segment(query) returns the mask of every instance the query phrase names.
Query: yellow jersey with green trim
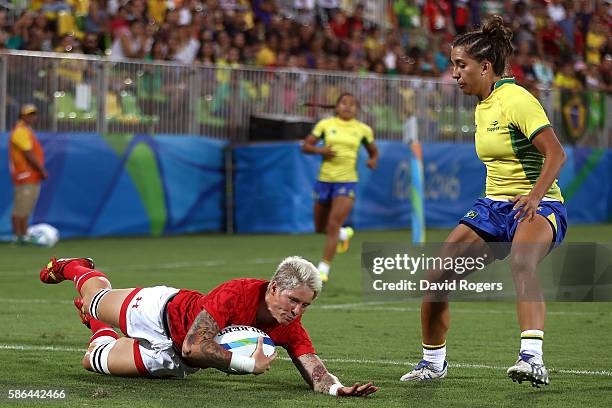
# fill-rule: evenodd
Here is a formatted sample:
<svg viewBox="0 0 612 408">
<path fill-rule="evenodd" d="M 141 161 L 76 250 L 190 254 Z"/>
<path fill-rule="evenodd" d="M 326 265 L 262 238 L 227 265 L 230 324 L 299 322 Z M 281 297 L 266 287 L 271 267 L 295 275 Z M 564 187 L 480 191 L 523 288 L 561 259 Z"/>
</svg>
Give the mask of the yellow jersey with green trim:
<svg viewBox="0 0 612 408">
<path fill-rule="evenodd" d="M 373 131 L 369 126 L 355 119 L 346 121 L 336 117 L 331 117 L 319 121 L 315 126 L 312 132 L 314 136 L 323 141 L 324 145 L 332 149 L 336 154 L 332 159 L 324 159 L 322 163 L 318 180 L 325 182 L 354 182 L 358 181 L 358 177 L 356 167 L 359 149 L 362 144 L 366 145 L 374 141 Z"/>
<path fill-rule="evenodd" d="M 532 141 L 543 129 L 551 126 L 544 109 L 536 98 L 524 88 L 516 84 L 512 77 L 496 82 L 492 93 L 477 105 L 475 112 L 475 120 L 476 126 L 475 143 L 477 155 L 486 167 L 486 196 L 493 199 L 508 200 L 520 194 L 525 195 L 531 191 L 541 173 L 545 156 L 537 150 Z M 544 197 L 564 202 L 556 179 Z"/>
</svg>

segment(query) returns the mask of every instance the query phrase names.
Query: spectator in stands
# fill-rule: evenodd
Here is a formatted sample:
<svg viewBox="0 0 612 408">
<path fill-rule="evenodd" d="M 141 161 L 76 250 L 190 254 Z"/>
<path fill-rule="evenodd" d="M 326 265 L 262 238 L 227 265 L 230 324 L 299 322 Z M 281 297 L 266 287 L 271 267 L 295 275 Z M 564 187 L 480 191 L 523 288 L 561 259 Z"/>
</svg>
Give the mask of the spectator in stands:
<svg viewBox="0 0 612 408">
<path fill-rule="evenodd" d="M 189 25 L 179 26 L 178 35 L 178 42 L 176 51 L 172 57 L 176 61 L 185 64 L 192 64 L 200 48 L 199 33 L 198 27 L 193 27 Z M 225 33 L 226 37 L 227 33 Z"/>
<path fill-rule="evenodd" d="M 549 0 L 547 6 L 547 10 L 548 14 L 555 23 L 559 23 L 561 21 L 566 18 L 566 10 L 564 6 L 561 2 L 561 0 Z"/>
<path fill-rule="evenodd" d="M 84 31 L 90 33 L 95 33 L 108 32 L 110 29 L 110 21 L 109 16 L 106 10 L 106 0 L 89 0 L 88 14 L 84 18 L 83 27 Z"/>
<path fill-rule="evenodd" d="M 575 11 L 572 2 L 563 2 L 564 14 L 564 18 L 557 23 L 565 36 L 565 40 L 568 44 L 573 53 L 575 49 L 576 37 L 576 31 L 577 31 Z"/>
<path fill-rule="evenodd" d="M 550 60 L 541 58 L 539 56 L 535 56 L 532 64 L 535 77 L 539 85 L 545 88 L 551 88 L 554 78 L 554 74 L 553 65 Z"/>
<path fill-rule="evenodd" d="M 450 62 L 448 58 L 448 54 L 449 56 L 451 51 L 451 46 L 450 42 L 446 41 L 444 37 L 437 37 L 437 44 L 435 48 L 434 59 L 437 70 L 441 73 L 445 72 L 450 65 Z"/>
<path fill-rule="evenodd" d="M 576 78 L 576 72 L 571 61 L 566 61 L 561 65 L 561 69 L 555 76 L 554 82 L 553 82 L 556 87 L 566 90 L 577 91 L 581 89 L 582 87 L 580 83 Z"/>
<path fill-rule="evenodd" d="M 607 93 L 612 92 L 612 54 L 606 54 L 603 58 L 602 64 L 599 67 L 599 73 L 602 79 L 603 88 Z"/>
<path fill-rule="evenodd" d="M 231 38 L 228 33 L 228 32 L 223 29 L 216 33 L 215 39 L 216 41 L 216 53 L 217 59 L 227 54 L 232 44 Z"/>
<path fill-rule="evenodd" d="M 104 55 L 100 45 L 98 34 L 94 32 L 89 32 L 84 35 L 82 42 L 82 50 L 84 54 L 102 56 L 100 55 Z"/>
<path fill-rule="evenodd" d="M 317 17 L 321 25 L 324 26 L 328 24 L 332 20 L 335 13 L 340 10 L 340 0 L 316 0 Z"/>
<path fill-rule="evenodd" d="M 348 38 L 350 28 L 348 20 L 345 13 L 341 10 L 334 11 L 333 17 L 329 25 L 332 31 L 336 38 L 343 40 Z"/>
<path fill-rule="evenodd" d="M 14 23 L 9 36 L 5 43 L 6 48 L 11 49 L 21 49 L 24 45 L 28 43 L 29 39 L 29 28 L 33 25 L 35 13 L 31 11 L 27 11 Z"/>
<path fill-rule="evenodd" d="M 31 50 L 52 51 L 52 46 L 51 42 L 52 38 L 52 34 L 48 30 L 44 29 L 37 25 L 33 25 L 29 31 L 29 39 L 27 43 L 22 47 L 27 50 Z"/>
<path fill-rule="evenodd" d="M 350 31 L 350 37 L 346 42 L 348 46 L 350 56 L 356 59 L 364 59 L 366 54 L 364 46 L 364 34 L 362 30 L 357 30 Z"/>
<path fill-rule="evenodd" d="M 425 26 L 427 26 L 432 33 L 447 32 L 451 30 L 453 26 L 452 25 L 451 8 L 448 0 L 426 0 L 423 11 L 423 17 L 426 21 Z"/>
<path fill-rule="evenodd" d="M 514 6 L 513 14 L 509 20 L 511 27 L 514 32 L 514 36 L 513 38 L 516 43 L 520 43 L 524 41 L 533 42 L 535 41 L 536 31 L 536 22 L 535 18 L 526 5 L 525 1 L 521 0 L 516 2 Z"/>
<path fill-rule="evenodd" d="M 149 17 L 153 19 L 157 24 L 161 24 L 164 20 L 165 15 L 168 7 L 167 4 L 168 2 L 165 0 L 147 0 L 147 6 Z"/>
<path fill-rule="evenodd" d="M 394 26 L 400 29 L 401 31 L 414 29 L 421 26 L 421 10 L 417 4 L 417 0 L 395 0 L 392 5 L 393 11 L 393 17 Z"/>
<path fill-rule="evenodd" d="M 526 87 L 527 83 L 535 81 L 535 76 L 532 65 L 532 57 L 533 53 L 531 49 L 529 41 L 522 41 L 519 45 L 514 56 L 510 61 L 512 73 L 517 83 Z"/>
<path fill-rule="evenodd" d="M 144 58 L 148 53 L 152 45 L 153 39 L 146 36 L 145 27 L 144 23 L 140 20 L 134 20 L 127 26 L 122 25 L 115 31 L 116 35 L 111 48 L 111 57 L 114 59 L 137 58 Z"/>
<path fill-rule="evenodd" d="M 599 16 L 595 16 L 592 20 L 586 36 L 586 62 L 589 63 L 598 65 L 601 63 L 602 51 L 608 41 L 609 33 L 609 28 L 605 26 Z"/>
<path fill-rule="evenodd" d="M 548 15 L 544 17 L 544 27 L 538 32 L 537 41 L 538 51 L 540 55 L 551 57 L 555 61 L 560 60 L 562 51 L 568 49 L 567 42 L 563 33 L 557 24 Z"/>
<path fill-rule="evenodd" d="M 421 61 L 420 68 L 420 75 L 427 77 L 436 77 L 440 75 L 440 72 L 437 67 L 435 63 L 434 54 L 431 49 L 427 49 L 424 53 Z"/>
<path fill-rule="evenodd" d="M 209 64 L 213 64 L 216 62 L 215 49 L 213 43 L 210 41 L 208 41 L 203 43 L 199 52 L 196 62 L 200 63 Z"/>
<path fill-rule="evenodd" d="M 159 61 L 163 61 L 168 59 L 168 49 L 167 44 L 165 44 L 163 40 L 159 39 L 152 44 L 151 49 L 149 53 L 145 58 L 147 60 Z"/>
<path fill-rule="evenodd" d="M 585 83 L 585 87 L 590 90 L 601 91 L 605 90 L 605 86 L 600 74 L 599 70 L 598 70 L 596 65 L 592 64 L 587 64 L 584 74 Z"/>
<path fill-rule="evenodd" d="M 127 8 L 122 6 L 118 8 L 117 13 L 113 15 L 110 23 L 111 35 L 115 38 L 121 34 L 125 29 L 129 29 L 129 14 Z"/>
<path fill-rule="evenodd" d="M 54 52 L 65 53 L 80 53 L 81 49 L 79 41 L 71 34 L 66 34 L 54 49 Z"/>
<path fill-rule="evenodd" d="M 467 31 L 469 27 L 470 19 L 470 13 L 469 9 L 468 0 L 460 0 L 453 2 L 455 3 L 454 22 L 455 30 L 457 34 L 461 34 Z"/>
<path fill-rule="evenodd" d="M 363 31 L 365 28 L 364 11 L 365 7 L 364 7 L 363 3 L 357 3 L 354 8 L 352 15 L 348 19 L 349 33 L 355 30 L 359 30 Z"/>
<path fill-rule="evenodd" d="M 256 54 L 256 64 L 259 66 L 273 66 L 276 61 L 276 54 L 278 46 L 279 39 L 277 33 L 270 33 L 267 37 L 265 43 Z"/>
<path fill-rule="evenodd" d="M 317 0 L 292 0 L 292 6 L 295 11 L 294 17 L 297 22 L 302 25 L 314 25 L 316 21 L 315 4 Z"/>
</svg>

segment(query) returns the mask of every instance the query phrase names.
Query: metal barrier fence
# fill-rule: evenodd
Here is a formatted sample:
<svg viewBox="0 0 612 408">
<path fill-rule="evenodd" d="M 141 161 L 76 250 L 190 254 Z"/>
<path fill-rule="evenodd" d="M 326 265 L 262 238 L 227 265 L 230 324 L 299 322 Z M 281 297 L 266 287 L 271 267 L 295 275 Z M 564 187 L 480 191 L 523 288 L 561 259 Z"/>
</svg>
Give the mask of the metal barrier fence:
<svg viewBox="0 0 612 408">
<path fill-rule="evenodd" d="M 352 92 L 361 102 L 361 119 L 373 127 L 376 137 L 383 140 L 401 140 L 417 136 L 422 141 L 469 142 L 473 140 L 474 129 L 473 114 L 476 98 L 463 96 L 453 82 L 419 78 L 353 74 L 307 70 L 279 70 L 198 65 L 188 66 L 164 62 L 118 61 L 86 56 L 31 52 L 1 52 L 0 57 L 0 132 L 10 129 L 16 121 L 21 104 L 31 102 L 40 108 L 37 129 L 48 131 L 93 131 L 103 133 L 197 134 L 238 142 L 248 141 L 250 116 L 260 114 L 297 116 L 313 122 L 333 112 L 315 105 L 332 104 L 342 92 Z M 561 95 L 557 90 L 541 90 L 538 94 L 561 141 L 608 148 L 611 140 L 610 117 L 611 97 L 598 93 Z"/>
</svg>

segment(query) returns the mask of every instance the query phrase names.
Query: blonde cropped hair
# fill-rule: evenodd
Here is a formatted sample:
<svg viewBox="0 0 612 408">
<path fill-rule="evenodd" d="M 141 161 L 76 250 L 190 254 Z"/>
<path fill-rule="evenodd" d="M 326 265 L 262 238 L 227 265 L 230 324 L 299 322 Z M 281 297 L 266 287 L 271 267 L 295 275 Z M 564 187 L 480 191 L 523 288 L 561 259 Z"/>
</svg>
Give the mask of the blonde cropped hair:
<svg viewBox="0 0 612 408">
<path fill-rule="evenodd" d="M 299 286 L 304 285 L 313 291 L 315 299 L 322 289 L 322 282 L 317 268 L 310 261 L 298 256 L 292 256 L 284 259 L 278 266 L 275 273 L 271 279 L 269 286 L 274 282 L 276 282 L 280 290 L 293 290 Z"/>
</svg>

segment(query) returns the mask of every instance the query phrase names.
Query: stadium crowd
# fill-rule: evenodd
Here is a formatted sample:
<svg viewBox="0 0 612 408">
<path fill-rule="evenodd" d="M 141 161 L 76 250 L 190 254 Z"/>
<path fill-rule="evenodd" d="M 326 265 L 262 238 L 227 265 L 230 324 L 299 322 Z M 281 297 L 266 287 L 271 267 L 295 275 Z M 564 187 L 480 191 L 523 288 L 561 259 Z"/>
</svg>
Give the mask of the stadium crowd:
<svg viewBox="0 0 612 408">
<path fill-rule="evenodd" d="M 7 10 L 0 7 L 0 48 L 49 51 L 105 55 L 116 59 L 129 58 L 177 61 L 183 63 L 211 63 L 235 67 L 245 65 L 367 72 L 383 74 L 450 78 L 449 48 L 453 37 L 480 23 L 487 15 L 500 14 L 514 31 L 515 56 L 511 62 L 512 74 L 524 85 L 554 86 L 574 90 L 586 89 L 610 91 L 612 87 L 612 40 L 610 36 L 611 0 L 388 0 L 387 24 L 378 24 L 366 18 L 363 3 L 337 0 L 32 0 L 29 8 L 8 24 Z"/>
</svg>

